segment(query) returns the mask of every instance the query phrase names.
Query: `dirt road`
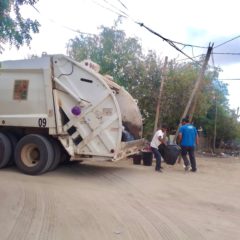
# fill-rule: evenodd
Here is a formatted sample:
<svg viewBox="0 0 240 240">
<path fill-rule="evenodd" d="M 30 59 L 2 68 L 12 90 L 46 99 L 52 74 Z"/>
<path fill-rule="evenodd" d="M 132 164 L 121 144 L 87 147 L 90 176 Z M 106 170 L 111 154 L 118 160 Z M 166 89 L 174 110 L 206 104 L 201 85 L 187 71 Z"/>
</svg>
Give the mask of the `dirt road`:
<svg viewBox="0 0 240 240">
<path fill-rule="evenodd" d="M 164 173 L 156 173 L 153 166 L 133 165 L 129 159 L 115 163 L 86 163 L 63 166 L 55 171 L 39 176 L 30 176 L 19 173 L 14 167 L 0 170 L 0 240 L 111 240 L 128 239 L 141 240 L 219 240 L 240 239 L 240 158 L 224 158 L 220 159 L 212 158 L 198 158 L 198 173 L 183 172 L 182 165 L 168 166 L 164 164 Z"/>
</svg>

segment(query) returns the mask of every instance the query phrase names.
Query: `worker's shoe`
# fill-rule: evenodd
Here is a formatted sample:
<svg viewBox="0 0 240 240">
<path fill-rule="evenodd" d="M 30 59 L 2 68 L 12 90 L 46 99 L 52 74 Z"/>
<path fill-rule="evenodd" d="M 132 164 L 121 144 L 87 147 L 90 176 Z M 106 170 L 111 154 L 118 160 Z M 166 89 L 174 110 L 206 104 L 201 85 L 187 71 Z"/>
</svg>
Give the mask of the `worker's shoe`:
<svg viewBox="0 0 240 240">
<path fill-rule="evenodd" d="M 184 167 L 185 172 L 186 171 L 189 171 L 190 170 L 190 166 L 188 165 Z"/>
</svg>

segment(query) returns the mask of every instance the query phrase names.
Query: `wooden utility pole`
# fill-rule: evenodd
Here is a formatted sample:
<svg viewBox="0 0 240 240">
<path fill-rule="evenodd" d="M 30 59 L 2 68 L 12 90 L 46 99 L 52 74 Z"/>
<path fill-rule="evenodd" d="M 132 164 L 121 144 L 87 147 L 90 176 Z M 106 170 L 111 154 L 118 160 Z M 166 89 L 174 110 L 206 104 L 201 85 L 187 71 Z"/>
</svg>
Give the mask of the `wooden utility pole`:
<svg viewBox="0 0 240 240">
<path fill-rule="evenodd" d="M 153 135 L 156 131 L 158 126 L 160 111 L 160 105 L 163 89 L 164 82 L 166 79 L 166 73 L 168 58 L 166 55 L 164 65 L 163 67 L 161 80 L 160 84 L 159 93 L 157 100 L 156 114 L 155 118 L 154 131 Z"/>
<path fill-rule="evenodd" d="M 195 96 L 196 98 L 196 94 L 199 89 L 200 84 L 202 81 L 204 77 L 204 73 L 205 73 L 208 62 L 213 48 L 213 43 L 211 47 L 210 44 L 209 45 L 202 68 L 201 69 L 198 78 L 196 82 L 193 90 L 190 96 L 189 100 L 181 117 L 179 125 L 176 133 L 174 139 L 174 141 L 175 143 L 178 135 L 179 129 L 181 123 L 181 119 L 185 117 L 189 112 L 190 107 L 194 98 Z M 191 116 L 193 113 L 192 111 Z"/>
<path fill-rule="evenodd" d="M 217 96 L 215 92 L 215 98 L 214 96 L 215 100 L 215 113 L 214 124 L 214 128 L 213 143 L 213 152 L 215 153 L 216 142 L 217 128 Z"/>
<path fill-rule="evenodd" d="M 196 108 L 197 102 L 197 97 L 198 93 L 197 92 L 194 98 L 188 113 L 190 123 L 191 121 L 192 123 L 193 116 Z M 200 86 L 199 89 L 200 91 Z"/>
</svg>

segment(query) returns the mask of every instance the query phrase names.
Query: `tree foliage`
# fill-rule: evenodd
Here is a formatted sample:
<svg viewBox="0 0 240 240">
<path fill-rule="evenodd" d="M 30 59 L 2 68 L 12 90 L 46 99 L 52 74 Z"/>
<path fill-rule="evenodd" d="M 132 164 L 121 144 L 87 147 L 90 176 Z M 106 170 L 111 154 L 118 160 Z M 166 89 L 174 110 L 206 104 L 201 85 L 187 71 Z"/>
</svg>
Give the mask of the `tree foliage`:
<svg viewBox="0 0 240 240">
<path fill-rule="evenodd" d="M 125 32 L 118 29 L 118 20 L 112 28 L 101 26 L 99 35 L 89 36 L 80 35 L 69 41 L 68 46 L 68 54 L 77 61 L 81 61 L 87 58 L 98 63 L 101 67 L 101 73 L 113 76 L 113 79 L 128 90 L 133 97 L 137 99 L 144 121 L 144 136 L 148 139 L 152 137 L 155 118 L 157 100 L 159 93 L 159 88 L 162 77 L 163 60 L 153 51 L 149 51 L 144 55 L 139 39 L 126 37 Z M 203 127 L 210 142 L 212 141 L 217 108 L 217 141 L 239 137 L 239 130 L 240 127 L 236 117 L 231 111 L 228 106 L 227 93 L 227 86 L 217 81 L 219 69 L 207 69 L 200 91 L 198 91 L 193 107 L 195 108 L 194 115 L 194 124 L 198 127 Z M 167 70 L 167 79 L 164 83 L 160 109 L 160 123 L 166 123 L 170 129 L 176 129 L 182 114 L 188 101 L 189 97 L 200 72 L 200 67 L 198 64 L 189 62 L 179 63 L 173 59 L 168 62 Z"/>
<path fill-rule="evenodd" d="M 0 0 L 0 53 L 3 48 L 3 44 L 10 43 L 10 45 L 14 45 L 18 48 L 24 44 L 29 45 L 31 40 L 32 40 L 31 33 L 38 33 L 40 25 L 38 21 L 29 19 L 29 18 L 25 19 L 21 16 L 20 7 L 25 4 L 26 5 L 33 5 L 39 0 Z"/>
</svg>

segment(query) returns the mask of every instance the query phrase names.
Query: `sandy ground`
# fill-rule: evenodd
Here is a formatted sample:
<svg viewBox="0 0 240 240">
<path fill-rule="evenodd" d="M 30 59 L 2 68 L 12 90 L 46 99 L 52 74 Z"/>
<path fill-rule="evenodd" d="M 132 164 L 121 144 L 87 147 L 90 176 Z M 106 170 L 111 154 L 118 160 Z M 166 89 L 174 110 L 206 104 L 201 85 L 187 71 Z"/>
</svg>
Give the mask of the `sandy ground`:
<svg viewBox="0 0 240 240">
<path fill-rule="evenodd" d="M 62 166 L 55 171 L 39 176 L 30 176 L 19 173 L 14 167 L 0 170 L 0 240 L 109 240 L 120 239 L 127 240 L 131 239 L 138 240 L 200 240 L 204 239 L 211 240 L 231 240 L 240 239 L 240 158 L 223 158 L 219 159 L 198 157 L 198 173 L 184 172 L 182 165 L 170 166 L 163 164 L 164 173 L 156 173 L 153 166 L 133 165 L 132 160 L 126 160 L 115 163 L 108 162 L 100 163 L 85 163 Z"/>
</svg>

